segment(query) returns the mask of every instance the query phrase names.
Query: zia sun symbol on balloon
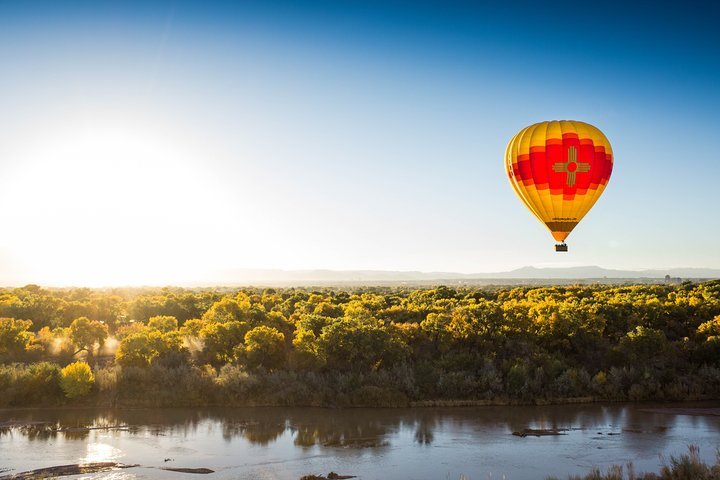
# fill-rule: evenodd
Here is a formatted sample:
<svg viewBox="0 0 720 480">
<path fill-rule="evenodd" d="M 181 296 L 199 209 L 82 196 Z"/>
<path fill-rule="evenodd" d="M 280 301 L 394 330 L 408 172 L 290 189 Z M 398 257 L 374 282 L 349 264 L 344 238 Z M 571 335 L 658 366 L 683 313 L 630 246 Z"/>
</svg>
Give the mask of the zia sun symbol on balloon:
<svg viewBox="0 0 720 480">
<path fill-rule="evenodd" d="M 590 164 L 585 162 L 577 162 L 577 150 L 574 146 L 570 146 L 568 150 L 568 157 L 566 162 L 557 162 L 551 166 L 555 173 L 567 173 L 567 186 L 572 187 L 576 182 L 576 174 L 588 172 L 590 169 Z"/>
</svg>

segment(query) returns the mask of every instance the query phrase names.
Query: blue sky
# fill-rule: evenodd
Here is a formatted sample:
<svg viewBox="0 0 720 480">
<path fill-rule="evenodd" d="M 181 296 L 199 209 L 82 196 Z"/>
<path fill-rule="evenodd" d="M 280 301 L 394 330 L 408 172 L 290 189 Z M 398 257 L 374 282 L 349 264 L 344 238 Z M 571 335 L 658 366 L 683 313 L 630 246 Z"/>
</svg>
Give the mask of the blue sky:
<svg viewBox="0 0 720 480">
<path fill-rule="evenodd" d="M 481 3 L 359 2 L 0 2 L 0 221 L 8 227 L 0 239 L 1 283 L 34 282 L 57 284 L 167 283 L 212 278 L 212 272 L 227 268 L 321 268 L 483 272 L 533 266 L 598 265 L 617 268 L 720 267 L 717 189 L 720 173 L 714 142 L 720 129 L 720 38 L 718 9 L 703 4 L 508 2 Z M 518 201 L 504 176 L 503 155 L 508 140 L 522 127 L 548 119 L 573 119 L 592 123 L 605 132 L 615 149 L 615 170 L 604 195 L 568 239 L 569 254 L 555 254 L 551 236 Z"/>
</svg>

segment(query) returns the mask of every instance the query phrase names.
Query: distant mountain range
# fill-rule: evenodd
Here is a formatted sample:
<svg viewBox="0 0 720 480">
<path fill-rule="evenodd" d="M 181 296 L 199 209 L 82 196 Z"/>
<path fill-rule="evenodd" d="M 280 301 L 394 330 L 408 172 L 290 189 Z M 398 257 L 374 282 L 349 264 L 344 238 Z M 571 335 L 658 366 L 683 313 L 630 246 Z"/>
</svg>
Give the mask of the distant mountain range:
<svg viewBox="0 0 720 480">
<path fill-rule="evenodd" d="M 589 266 L 554 268 L 539 268 L 528 266 L 506 272 L 484 273 L 471 273 L 402 271 L 360 270 L 345 271 L 327 270 L 286 270 L 238 269 L 224 272 L 216 283 L 239 285 L 243 284 L 292 285 L 365 284 L 383 284 L 454 283 L 513 283 L 510 281 L 538 281 L 542 283 L 559 279 L 563 283 L 573 280 L 618 281 L 635 279 L 648 281 L 663 280 L 667 275 L 676 282 L 680 279 L 707 279 L 720 278 L 720 269 L 696 268 L 681 268 L 634 270 L 622 270 L 608 269 L 597 266 Z"/>
<path fill-rule="evenodd" d="M 664 278 L 667 274 L 671 277 L 688 278 L 720 278 L 720 269 L 696 268 L 679 268 L 636 270 L 623 270 L 607 269 L 597 266 L 589 266 L 554 268 L 538 268 L 527 266 L 508 272 L 489 274 L 489 278 L 545 278 L 578 279 L 619 278 Z"/>
</svg>

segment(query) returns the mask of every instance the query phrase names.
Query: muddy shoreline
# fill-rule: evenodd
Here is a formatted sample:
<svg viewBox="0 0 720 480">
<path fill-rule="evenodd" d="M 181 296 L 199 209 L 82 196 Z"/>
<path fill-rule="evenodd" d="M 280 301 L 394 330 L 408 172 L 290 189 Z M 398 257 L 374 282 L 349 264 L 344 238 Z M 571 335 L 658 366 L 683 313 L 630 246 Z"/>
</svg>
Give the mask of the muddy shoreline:
<svg viewBox="0 0 720 480">
<path fill-rule="evenodd" d="M 358 409 L 365 409 L 369 408 L 386 409 L 468 407 L 493 407 L 497 406 L 516 407 L 569 405 L 618 404 L 646 405 L 673 404 L 693 404 L 715 402 L 720 402 L 720 398 L 709 396 L 698 396 L 682 400 L 670 400 L 658 399 L 633 402 L 626 399 L 609 399 L 592 396 L 582 396 L 578 397 L 563 397 L 547 399 L 520 400 L 500 397 L 492 399 L 445 399 L 413 400 L 402 404 L 390 405 L 320 405 L 263 403 L 235 404 L 230 405 L 220 404 L 186 405 L 171 406 L 128 403 L 87 402 L 71 405 L 54 405 L 12 406 L 0 407 L 0 414 L 5 411 L 24 410 L 55 410 L 118 409 L 158 409 L 193 408 L 197 409 L 228 408 L 272 408 L 276 407 L 293 408 Z M 663 407 L 652 407 L 656 413 L 663 413 Z M 702 415 L 702 413 L 687 413 L 697 415 Z M 717 413 L 707 413 L 712 416 Z"/>
</svg>

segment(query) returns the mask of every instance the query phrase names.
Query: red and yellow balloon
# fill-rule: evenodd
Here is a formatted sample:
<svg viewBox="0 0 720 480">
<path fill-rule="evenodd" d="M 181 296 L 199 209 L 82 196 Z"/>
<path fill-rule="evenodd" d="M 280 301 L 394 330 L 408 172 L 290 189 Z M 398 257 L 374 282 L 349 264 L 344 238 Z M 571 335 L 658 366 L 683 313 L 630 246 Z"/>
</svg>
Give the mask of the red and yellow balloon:
<svg viewBox="0 0 720 480">
<path fill-rule="evenodd" d="M 562 243 L 556 246 L 557 251 L 568 251 L 564 242 L 570 233 L 591 208 L 603 192 L 611 175 L 613 166 L 613 155 L 610 143 L 601 131 L 592 125 L 580 121 L 562 120 L 541 122 L 524 128 L 511 139 L 506 149 L 505 164 L 510 183 L 518 196 L 527 207 L 550 231 L 556 241 Z"/>
</svg>

